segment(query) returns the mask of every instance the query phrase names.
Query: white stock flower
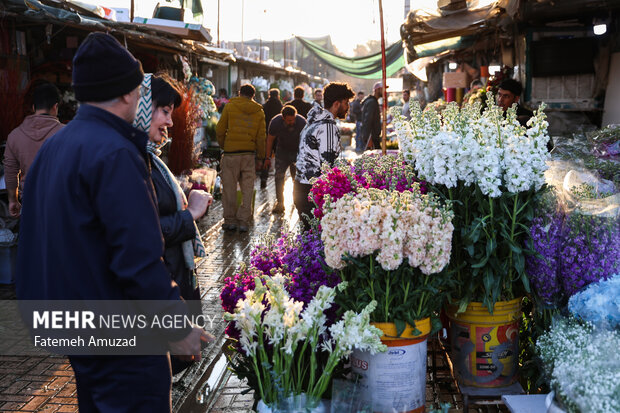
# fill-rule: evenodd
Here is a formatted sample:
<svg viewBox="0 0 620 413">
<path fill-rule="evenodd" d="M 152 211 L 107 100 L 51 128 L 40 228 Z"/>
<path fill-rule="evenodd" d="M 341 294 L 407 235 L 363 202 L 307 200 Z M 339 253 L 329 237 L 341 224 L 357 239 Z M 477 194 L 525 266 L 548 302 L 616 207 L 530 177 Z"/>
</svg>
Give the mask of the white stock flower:
<svg viewBox="0 0 620 413">
<path fill-rule="evenodd" d="M 412 109 L 412 119 L 409 123 L 401 119 L 394 124 L 403 158 L 414 166 L 420 178 L 427 180 L 430 184 L 440 184 L 452 189 L 460 181 L 467 185 L 473 183 L 477 184 L 483 193 L 491 197 L 500 197 L 503 184 L 509 192 L 522 192 L 531 188 L 538 189 L 544 184 L 544 172 L 547 168 L 546 161 L 549 157 L 546 147 L 549 138 L 543 103 L 528 123 L 529 129 L 525 129 L 518 123 L 514 107 L 509 109 L 505 120 L 501 109 L 489 98 L 487 109 L 480 115 L 480 104 L 469 105 L 465 104 L 461 110 L 454 104 L 449 104 L 441 115 L 433 109 L 422 112 Z"/>
</svg>

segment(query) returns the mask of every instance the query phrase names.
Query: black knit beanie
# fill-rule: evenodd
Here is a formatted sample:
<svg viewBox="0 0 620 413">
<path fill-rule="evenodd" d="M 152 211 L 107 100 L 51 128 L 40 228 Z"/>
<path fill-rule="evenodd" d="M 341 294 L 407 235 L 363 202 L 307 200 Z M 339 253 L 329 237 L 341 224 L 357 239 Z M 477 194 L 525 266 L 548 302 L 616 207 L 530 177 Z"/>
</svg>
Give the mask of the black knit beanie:
<svg viewBox="0 0 620 413">
<path fill-rule="evenodd" d="M 111 35 L 99 32 L 90 33 L 79 47 L 73 59 L 73 87 L 76 99 L 81 102 L 101 102 L 114 99 L 130 92 L 140 85 L 144 75 L 141 63 Z"/>
</svg>

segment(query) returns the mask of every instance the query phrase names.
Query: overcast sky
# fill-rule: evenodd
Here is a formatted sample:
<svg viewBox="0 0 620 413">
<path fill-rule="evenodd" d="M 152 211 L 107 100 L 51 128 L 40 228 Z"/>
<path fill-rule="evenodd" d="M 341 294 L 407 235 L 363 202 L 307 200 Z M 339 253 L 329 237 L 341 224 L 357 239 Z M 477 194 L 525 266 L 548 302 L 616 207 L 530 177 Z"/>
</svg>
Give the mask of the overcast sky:
<svg viewBox="0 0 620 413">
<path fill-rule="evenodd" d="M 266 40 L 280 40 L 294 35 L 312 37 L 331 35 L 333 42 L 340 51 L 351 56 L 354 48 L 357 44 L 364 44 L 371 39 L 380 40 L 379 11 L 378 0 L 220 0 L 220 40 L 241 41 L 242 2 L 244 4 L 243 35 L 244 40 L 259 38 Z M 387 46 L 400 40 L 399 31 L 404 19 L 404 0 L 384 0 L 383 4 Z M 204 16 L 203 24 L 212 31 L 213 41 L 217 41 L 217 10 L 218 0 L 203 0 Z M 151 17 L 158 0 L 135 0 L 136 16 Z M 130 0 L 81 0 L 90 3 L 113 7 L 129 8 Z M 410 0 L 417 7 L 430 5 L 436 7 L 436 0 Z"/>
</svg>

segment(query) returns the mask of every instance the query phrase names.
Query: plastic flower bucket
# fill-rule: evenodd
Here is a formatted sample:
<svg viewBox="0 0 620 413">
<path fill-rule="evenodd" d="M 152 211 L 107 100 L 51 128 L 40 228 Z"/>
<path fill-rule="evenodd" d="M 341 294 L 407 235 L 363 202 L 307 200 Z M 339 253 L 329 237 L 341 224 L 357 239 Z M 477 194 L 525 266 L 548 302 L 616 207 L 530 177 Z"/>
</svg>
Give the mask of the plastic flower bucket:
<svg viewBox="0 0 620 413">
<path fill-rule="evenodd" d="M 372 355 L 368 352 L 355 350 L 351 357 L 352 371 L 360 375 L 360 387 L 373 406 L 373 412 L 396 412 L 414 413 L 423 412 L 425 408 L 427 348 L 427 338 L 431 330 L 430 317 L 416 322 L 415 328 L 408 324 L 402 335 L 398 338 L 395 323 L 371 323 L 383 331 L 384 335 L 380 340 L 389 347 L 386 352 Z M 414 335 L 414 329 L 418 329 L 418 334 Z"/>
<path fill-rule="evenodd" d="M 521 297 L 510 301 L 500 302 L 495 303 L 493 314 L 489 313 L 487 307 L 478 302 L 471 302 L 465 312 L 456 314 L 456 307 L 448 307 L 447 313 L 451 321 L 451 358 L 460 384 L 479 387 L 501 387 L 510 385 L 518 381 L 518 363 L 519 347 L 518 343 L 519 327 L 521 316 Z"/>
</svg>

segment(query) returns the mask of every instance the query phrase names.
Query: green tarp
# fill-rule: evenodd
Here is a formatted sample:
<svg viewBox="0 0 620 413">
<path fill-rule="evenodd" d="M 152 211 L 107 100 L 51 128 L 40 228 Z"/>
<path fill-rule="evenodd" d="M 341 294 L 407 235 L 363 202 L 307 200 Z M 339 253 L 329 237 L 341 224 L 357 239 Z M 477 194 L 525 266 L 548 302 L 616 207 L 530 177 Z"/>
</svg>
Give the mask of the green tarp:
<svg viewBox="0 0 620 413">
<path fill-rule="evenodd" d="M 367 79 L 379 79 L 382 77 L 381 65 L 381 52 L 360 58 L 349 58 L 333 54 L 315 43 L 309 40 L 300 37 L 296 37 L 309 51 L 326 64 L 342 72 L 351 76 Z M 418 58 L 434 56 L 447 50 L 458 50 L 471 46 L 474 42 L 475 38 L 473 36 L 463 37 L 458 36 L 437 41 L 414 46 Z M 405 66 L 402 44 L 399 42 L 394 44 L 386 49 L 386 67 L 387 77 L 391 77 L 397 72 Z"/>
<path fill-rule="evenodd" d="M 369 79 L 379 79 L 382 77 L 381 52 L 360 58 L 349 58 L 336 55 L 311 41 L 300 37 L 296 38 L 319 59 L 328 65 L 348 75 L 360 78 Z M 405 66 L 402 44 L 403 43 L 399 42 L 394 44 L 386 49 L 386 63 L 387 77 L 391 77 Z"/>
</svg>

